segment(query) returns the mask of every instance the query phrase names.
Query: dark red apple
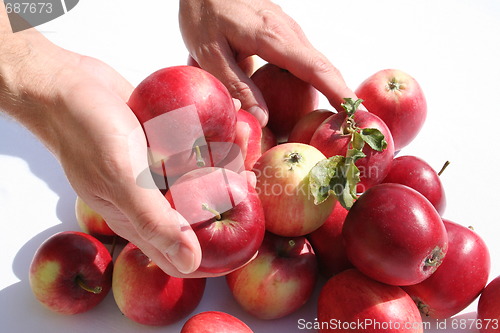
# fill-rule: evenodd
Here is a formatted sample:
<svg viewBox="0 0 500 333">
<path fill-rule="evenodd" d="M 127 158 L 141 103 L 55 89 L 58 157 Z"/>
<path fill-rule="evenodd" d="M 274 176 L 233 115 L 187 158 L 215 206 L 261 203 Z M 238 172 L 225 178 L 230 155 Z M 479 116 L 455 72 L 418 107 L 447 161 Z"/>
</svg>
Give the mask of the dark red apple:
<svg viewBox="0 0 500 333">
<path fill-rule="evenodd" d="M 268 150 L 277 145 L 277 141 L 276 137 L 268 127 L 267 126 L 262 128 L 261 147 L 261 155 Z"/>
<path fill-rule="evenodd" d="M 318 301 L 318 313 L 317 320 L 319 333 L 332 332 L 362 332 L 371 333 L 390 332 L 423 333 L 423 324 L 419 311 L 412 299 L 398 286 L 387 285 L 369 278 L 355 269 L 349 269 L 330 278 L 321 290 Z"/>
<path fill-rule="evenodd" d="M 253 331 L 241 320 L 227 313 L 219 311 L 205 311 L 192 316 L 183 326 L 180 333 L 253 333 Z"/>
<path fill-rule="evenodd" d="M 355 91 L 356 95 L 363 100 L 363 105 L 372 113 L 377 115 L 385 122 L 392 134 L 394 140 L 395 150 L 398 151 L 409 144 L 417 135 L 423 126 L 427 113 L 427 103 L 423 92 L 420 86 L 416 80 L 408 74 L 396 69 L 386 69 L 378 72 L 367 78 Z"/>
<path fill-rule="evenodd" d="M 43 242 L 37 250 L 31 263 L 29 273 L 29 280 L 31 288 L 38 301 L 51 310 L 63 314 L 70 315 L 85 312 L 93 308 L 101 302 L 108 293 L 111 288 L 113 265 L 110 253 L 102 243 L 92 236 L 82 232 L 70 231 L 63 231 L 55 234 Z"/>
<path fill-rule="evenodd" d="M 487 246 L 480 236 L 471 229 L 447 220 L 443 220 L 448 236 L 448 250 L 442 264 L 433 274 L 423 281 L 417 284 L 404 287 L 402 288 L 413 298 L 423 315 L 439 319 L 449 318 L 464 309 L 477 298 L 487 283 L 490 270 L 490 258 Z"/>
<path fill-rule="evenodd" d="M 168 325 L 176 322 L 189 315 L 198 305 L 204 293 L 206 282 L 206 278 L 180 278 L 169 276 L 145 255 L 141 250 L 131 243 L 128 243 L 117 257 L 113 274 L 112 289 L 117 306 L 124 315 L 135 322 L 145 325 L 156 326 Z"/>
<path fill-rule="evenodd" d="M 269 114 L 268 126 L 277 137 L 278 142 L 286 142 L 291 131 L 297 122 L 306 114 L 316 109 L 319 101 L 319 95 L 316 89 L 310 84 L 298 78 L 288 71 L 273 64 L 267 63 L 255 71 L 251 78 L 262 93 L 268 108 Z"/>
<path fill-rule="evenodd" d="M 499 332 L 500 328 L 500 275 L 488 283 L 485 289 L 483 290 L 479 299 L 477 311 L 477 321 L 476 325 L 481 333 L 495 333 Z"/>
<path fill-rule="evenodd" d="M 301 117 L 293 128 L 288 138 L 288 142 L 297 142 L 302 143 L 309 144 L 312 137 L 314 133 L 321 123 L 334 114 L 332 111 L 325 109 L 317 109 Z"/>
<path fill-rule="evenodd" d="M 315 255 L 311 246 L 305 237 L 281 237 L 267 232 L 256 258 L 246 265 L 226 275 L 226 280 L 231 291 L 236 300 L 247 312 L 260 319 L 275 319 L 283 317 L 294 312 L 305 304 L 311 297 L 317 278 L 317 264 Z"/>
<path fill-rule="evenodd" d="M 379 183 L 384 179 L 388 172 L 394 155 L 394 144 L 391 134 L 389 130 L 382 120 L 375 115 L 365 111 L 360 110 L 355 112 L 353 118 L 355 123 L 358 128 L 363 129 L 373 128 L 377 129 L 383 134 L 386 144 L 386 148 L 380 151 L 375 150 L 367 144 L 363 147 L 362 151 L 366 156 L 357 160 L 355 164 L 358 168 L 360 172 L 360 181 L 357 187 L 358 192 L 363 192 L 367 189 Z M 346 112 L 342 111 L 331 116 L 318 127 L 311 139 L 310 144 L 322 152 L 326 157 L 330 157 L 338 155 L 346 156 L 351 140 L 347 127 L 350 123 L 349 118 Z"/>
<path fill-rule="evenodd" d="M 223 160 L 233 145 L 236 129 L 236 114 L 232 97 L 224 85 L 211 74 L 199 68 L 191 66 L 175 66 L 161 69 L 149 75 L 135 88 L 130 97 L 128 104 L 142 125 L 150 148 L 150 163 L 154 172 L 170 177 L 174 177 L 202 166 L 213 166 Z"/>
<path fill-rule="evenodd" d="M 247 178 L 228 169 L 207 167 L 189 172 L 178 179 L 170 188 L 165 196 L 174 208 L 190 223 L 200 242 L 202 253 L 202 260 L 198 271 L 223 274 L 235 269 L 249 261 L 256 253 L 262 242 L 265 230 L 264 212 L 256 190 L 247 182 Z"/>
<path fill-rule="evenodd" d="M 352 264 L 367 276 L 384 283 L 401 286 L 415 284 L 424 280 L 433 274 L 442 262 L 448 248 L 448 238 L 444 224 L 440 216 L 432 205 L 423 195 L 407 186 L 391 183 L 387 183 L 374 186 L 361 195 L 349 211 L 345 219 L 342 233 L 348 257 Z"/>
<path fill-rule="evenodd" d="M 319 271 L 324 277 L 328 278 L 345 270 L 353 267 L 353 266 L 348 259 L 342 237 L 342 230 L 345 218 L 348 212 L 337 200 L 332 212 L 321 227 L 307 236 L 315 252 L 318 261 Z"/>
<path fill-rule="evenodd" d="M 392 161 L 389 172 L 382 182 L 385 183 L 399 183 L 410 187 L 416 190 L 422 194 L 431 202 L 441 216 L 443 214 L 446 206 L 446 197 L 443 185 L 437 172 L 424 160 L 415 156 L 407 155 L 409 156 L 399 156 Z"/>
</svg>

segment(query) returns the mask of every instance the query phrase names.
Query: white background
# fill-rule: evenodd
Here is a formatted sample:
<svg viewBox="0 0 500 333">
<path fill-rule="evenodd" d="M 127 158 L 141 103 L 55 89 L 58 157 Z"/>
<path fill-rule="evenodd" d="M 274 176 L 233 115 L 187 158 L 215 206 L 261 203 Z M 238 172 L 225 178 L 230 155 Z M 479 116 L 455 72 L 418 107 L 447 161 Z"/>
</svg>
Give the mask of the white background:
<svg viewBox="0 0 500 333">
<path fill-rule="evenodd" d="M 500 44 L 500 2 L 495 0 L 405 1 L 387 0 L 315 1 L 283 0 L 278 2 L 302 27 L 313 44 L 337 66 L 353 89 L 367 77 L 381 69 L 398 68 L 414 76 L 424 89 L 428 104 L 428 118 L 420 134 L 401 154 L 412 154 L 423 158 L 438 170 L 447 159 L 452 163 L 441 177 L 446 189 L 448 204 L 444 217 L 467 226 L 472 225 L 489 246 L 492 259 L 491 279 L 500 274 L 500 246 L 498 240 L 498 190 L 500 183 L 497 153 L 500 83 Z M 121 315 L 110 293 L 101 305 L 88 313 L 68 317 L 54 314 L 40 306 L 32 296 L 28 281 L 28 268 L 36 248 L 49 236 L 63 230 L 78 230 L 74 214 L 75 195 L 56 160 L 30 133 L 11 120 L 0 116 L 0 245 L 0 326 L 4 332 L 130 332 L 145 331 L 179 332 L 184 320 L 177 325 L 160 328 L 145 327 L 134 323 Z M 39 27 L 50 40 L 70 50 L 99 58 L 114 67 L 135 85 L 152 72 L 163 67 L 185 63 L 187 54 L 179 32 L 177 16 L 178 4 L 176 0 L 118 1 L 83 0 L 69 13 Z M 207 310 L 222 310 L 238 316 L 257 332 L 300 332 L 296 323 L 300 317 L 311 322 L 315 317 L 315 298 L 297 313 L 277 321 L 255 320 L 241 311 L 229 293 L 223 278 L 209 280 L 203 300 L 195 312 Z M 458 318 L 474 318 L 477 302 L 473 302 Z M 448 330 L 429 330 L 436 332 L 452 332 L 449 321 Z M 329 107 L 322 98 L 322 107 Z M 470 333 L 475 330 L 456 330 Z"/>
</svg>

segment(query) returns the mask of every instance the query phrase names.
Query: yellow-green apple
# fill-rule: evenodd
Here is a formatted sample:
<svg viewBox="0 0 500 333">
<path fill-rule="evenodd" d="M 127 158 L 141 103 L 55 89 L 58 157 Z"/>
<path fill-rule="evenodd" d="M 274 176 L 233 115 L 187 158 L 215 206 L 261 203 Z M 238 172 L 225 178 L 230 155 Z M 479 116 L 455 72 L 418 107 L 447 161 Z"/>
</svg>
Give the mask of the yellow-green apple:
<svg viewBox="0 0 500 333">
<path fill-rule="evenodd" d="M 332 212 L 321 227 L 308 235 L 307 237 L 311 244 L 317 257 L 319 270 L 324 277 L 328 278 L 345 270 L 353 267 L 348 258 L 346 252 L 342 237 L 342 229 L 348 210 L 341 205 L 339 201 L 337 201 Z"/>
<path fill-rule="evenodd" d="M 255 56 L 249 56 L 238 62 L 238 65 L 246 75 L 250 77 L 254 72 L 255 68 Z M 187 61 L 187 65 L 196 67 L 201 68 L 201 67 L 197 61 L 190 55 L 189 54 Z"/>
<path fill-rule="evenodd" d="M 309 144 L 312 136 L 321 123 L 333 114 L 333 112 L 329 110 L 325 109 L 317 109 L 301 117 L 293 128 L 288 138 L 288 142 L 297 142 L 302 143 Z"/>
<path fill-rule="evenodd" d="M 309 186 L 309 172 L 318 162 L 325 159 L 324 155 L 316 148 L 306 144 L 298 143 L 285 143 L 276 146 L 265 152 L 254 165 L 254 171 L 257 179 L 256 188 L 264 209 L 266 228 L 269 231 L 282 236 L 302 236 L 312 232 L 321 226 L 332 211 L 335 201 L 332 195 L 317 206 Z"/>
<path fill-rule="evenodd" d="M 423 333 L 423 323 L 418 308 L 410 297 L 400 287 L 385 284 L 371 279 L 354 269 L 349 269 L 330 278 L 322 288 L 319 295 L 317 311 L 317 328 L 320 333 L 333 332 L 364 332 L 368 333 L 391 332 Z"/>
<path fill-rule="evenodd" d="M 477 323 L 480 323 L 479 331 L 482 333 L 498 333 L 500 326 L 500 276 L 498 276 L 491 281 L 490 281 L 482 292 L 479 299 L 477 309 Z"/>
<path fill-rule="evenodd" d="M 253 258 L 263 240 L 265 229 L 264 212 L 259 198 L 256 191 L 244 176 L 228 169 L 207 167 L 191 171 L 178 179 L 170 188 L 165 196 L 171 204 L 191 225 L 199 240 L 202 252 L 202 260 L 198 270 L 203 272 L 216 273 L 222 275 L 241 266 Z"/>
<path fill-rule="evenodd" d="M 423 315 L 438 319 L 448 318 L 458 313 L 464 309 L 476 299 L 485 287 L 489 277 L 490 269 L 490 256 L 486 244 L 478 234 L 469 228 L 447 220 L 443 219 L 448 236 L 448 249 L 444 261 L 433 274 L 420 283 L 402 287 L 406 292 L 413 298 Z"/>
<path fill-rule="evenodd" d="M 75 203 L 75 213 L 78 225 L 82 231 L 91 235 L 95 237 L 102 242 L 107 244 L 112 243 L 114 239 L 119 237 L 108 225 L 102 216 L 90 207 L 87 204 L 81 197 L 77 196 Z"/>
<path fill-rule="evenodd" d="M 310 84 L 298 78 L 287 70 L 270 63 L 267 63 L 255 71 L 251 78 L 260 91 L 261 91 L 268 108 L 269 116 L 268 126 L 277 137 L 278 142 L 286 142 L 292 129 L 301 117 L 317 108 L 319 99 L 319 95 L 316 89 Z"/>
<path fill-rule="evenodd" d="M 423 126 L 427 113 L 427 104 L 423 91 L 417 81 L 410 75 L 400 70 L 394 69 L 386 69 L 377 72 L 362 82 L 355 92 L 357 96 L 363 100 L 363 104 L 371 113 L 375 114 L 385 122 L 392 134 L 394 140 L 395 150 L 398 151 L 409 144 L 417 135 Z"/>
<path fill-rule="evenodd" d="M 68 315 L 85 312 L 93 308 L 101 302 L 108 293 L 111 288 L 113 264 L 110 253 L 102 243 L 94 237 L 83 232 L 71 231 L 65 231 L 54 234 L 43 242 L 37 250 L 31 263 L 29 271 L 29 280 L 31 288 L 37 300 L 52 311 Z"/>
<path fill-rule="evenodd" d="M 310 298 L 315 286 L 318 275 L 316 258 L 313 249 L 305 237 L 282 237 L 267 232 L 256 258 L 246 265 L 226 275 L 226 281 L 235 299 L 247 312 L 260 319 L 275 319 L 283 317 L 294 312 L 304 305 Z"/>
<path fill-rule="evenodd" d="M 188 319 L 183 326 L 180 333 L 253 333 L 253 331 L 242 321 L 236 317 L 225 312 L 217 311 L 206 311 L 197 314 Z"/>
<path fill-rule="evenodd" d="M 147 77 L 134 89 L 127 103 L 140 122 L 146 135 L 150 151 L 149 157 L 152 171 L 168 177 L 176 177 L 184 173 L 202 166 L 213 166 L 223 160 L 233 145 L 236 129 L 236 113 L 232 97 L 224 85 L 211 74 L 199 68 L 191 66 L 173 66 L 158 70 Z"/>
<path fill-rule="evenodd" d="M 133 321 L 144 325 L 161 326 L 172 324 L 188 316 L 198 305 L 204 293 L 207 278 L 183 278 L 173 277 L 165 273 L 138 248 L 133 243 L 128 243 L 117 257 L 113 274 L 112 287 L 114 298 L 118 307 L 123 314 Z"/>
</svg>

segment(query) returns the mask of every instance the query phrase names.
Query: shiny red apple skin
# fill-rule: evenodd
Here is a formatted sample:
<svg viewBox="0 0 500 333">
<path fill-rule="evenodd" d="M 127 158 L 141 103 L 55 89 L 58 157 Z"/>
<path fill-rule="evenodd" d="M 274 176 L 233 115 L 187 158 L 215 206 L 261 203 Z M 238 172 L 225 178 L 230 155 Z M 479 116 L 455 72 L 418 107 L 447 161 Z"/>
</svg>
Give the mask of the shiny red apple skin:
<svg viewBox="0 0 500 333">
<path fill-rule="evenodd" d="M 240 148 L 242 157 L 244 161 L 244 166 L 245 170 L 250 170 L 261 155 L 261 145 L 262 135 L 263 135 L 261 126 L 257 118 L 248 112 L 242 109 L 240 109 L 237 114 L 236 135 L 234 143 Z"/>
<path fill-rule="evenodd" d="M 348 258 L 352 264 L 367 276 L 384 283 L 401 286 L 415 284 L 420 282 L 432 275 L 442 262 L 448 248 L 448 238 L 444 224 L 440 216 L 432 205 L 423 195 L 407 186 L 391 183 L 387 183 L 374 186 L 361 195 L 350 209 L 344 222 L 342 233 Z"/>
<path fill-rule="evenodd" d="M 482 325 L 479 330 L 482 333 L 496 333 L 500 331 L 500 276 L 497 277 L 490 281 L 482 292 L 479 299 L 478 303 L 477 312 L 477 323 Z"/>
<path fill-rule="evenodd" d="M 191 66 L 173 66 L 158 70 L 146 77 L 133 91 L 128 101 L 128 105 L 137 117 L 145 132 L 151 152 L 150 156 L 152 169 L 161 175 L 175 177 L 194 169 L 198 168 L 194 146 L 199 146 L 206 166 L 212 166 L 224 159 L 234 142 L 236 122 L 236 114 L 232 97 L 224 85 L 211 74 L 199 68 Z"/>
<path fill-rule="evenodd" d="M 114 239 L 118 239 L 123 242 L 123 239 L 116 234 L 108 225 L 102 216 L 90 207 L 78 196 L 77 197 L 75 203 L 75 215 L 79 226 L 82 231 L 91 235 L 95 237 L 100 241 L 106 244 L 111 244 Z"/>
<path fill-rule="evenodd" d="M 319 101 L 319 95 L 317 90 L 310 84 L 301 80 L 288 71 L 270 63 L 267 63 L 255 71 L 251 77 L 253 81 L 262 94 L 267 105 L 269 113 L 269 120 L 267 125 L 275 135 L 279 143 L 286 142 L 291 131 L 297 122 L 306 114 L 316 109 Z"/>
<path fill-rule="evenodd" d="M 371 187 L 382 182 L 388 172 L 394 156 L 394 144 L 391 133 L 385 124 L 380 118 L 373 114 L 365 111 L 359 110 L 354 114 L 354 120 L 359 128 L 375 128 L 381 131 L 387 143 L 387 148 L 380 152 L 373 149 L 366 144 L 363 149 L 363 153 L 367 156 L 356 161 L 356 165 L 360 171 L 360 181 L 358 184 L 358 192 L 362 193 Z M 318 149 L 327 157 L 338 155 L 346 156 L 347 151 L 350 140 L 350 135 L 344 135 L 341 129 L 345 126 L 347 115 L 344 110 L 331 116 L 324 121 L 316 130 L 311 139 L 310 144 Z"/>
<path fill-rule="evenodd" d="M 321 289 L 318 301 L 318 314 L 317 319 L 319 323 L 330 323 L 319 330 L 320 333 L 335 332 L 397 333 L 401 332 L 412 333 L 423 333 L 423 325 L 419 311 L 412 299 L 399 287 L 385 284 L 369 278 L 355 269 L 348 269 L 330 278 Z M 387 329 L 376 325 L 388 325 L 392 323 Z M 364 323 L 369 323 L 364 326 L 359 326 Z M 405 329 L 408 324 L 411 329 Z M 346 328 L 344 325 L 351 326 Z"/>
<path fill-rule="evenodd" d="M 312 136 L 321 123 L 334 114 L 332 111 L 325 109 L 317 109 L 305 115 L 296 123 L 291 132 L 288 138 L 288 142 L 295 142 L 309 144 Z"/>
<path fill-rule="evenodd" d="M 363 105 L 367 108 L 369 112 L 373 113 L 380 117 L 386 124 L 391 132 L 393 137 L 396 151 L 400 150 L 409 144 L 419 133 L 425 122 L 427 114 L 427 102 L 423 91 L 418 82 L 410 75 L 400 70 L 394 69 L 386 69 L 377 72 L 369 77 L 364 81 L 360 85 L 355 91 L 356 95 L 363 100 Z"/>
<path fill-rule="evenodd" d="M 487 246 L 480 236 L 471 229 L 445 219 L 443 220 L 448 236 L 448 250 L 445 258 L 440 266 L 433 274 L 418 284 L 402 287 L 415 301 L 423 315 L 438 319 L 449 318 L 463 310 L 477 298 L 487 283 L 490 271 L 490 257 Z"/>
<path fill-rule="evenodd" d="M 345 270 L 353 267 L 347 256 L 342 236 L 342 230 L 345 218 L 348 212 L 337 200 L 332 212 L 322 226 L 308 235 L 307 237 L 311 244 L 318 260 L 318 265 L 320 273 L 326 278 L 328 278 Z"/>
<path fill-rule="evenodd" d="M 207 167 L 192 171 L 179 178 L 170 188 L 165 196 L 172 206 L 188 221 L 199 240 L 202 252 L 202 259 L 198 271 L 214 273 L 222 275 L 243 265 L 255 255 L 263 240 L 265 229 L 264 213 L 260 199 L 255 189 L 248 183 L 247 178 L 228 169 Z M 203 208 L 203 205 L 220 213 L 219 221 L 214 213 Z"/>
<path fill-rule="evenodd" d="M 94 237 L 83 232 L 71 231 L 63 231 L 55 234 L 44 241 L 37 250 L 30 265 L 29 276 L 30 286 L 37 300 L 52 311 L 62 314 L 69 315 L 85 312 L 97 306 L 105 297 L 111 288 L 113 265 L 111 255 L 105 246 Z M 101 287 L 101 292 L 93 293 L 83 289 L 78 282 L 78 278 L 89 288 Z"/>
<path fill-rule="evenodd" d="M 204 293 L 206 282 L 206 278 L 181 278 L 169 276 L 148 258 L 141 250 L 131 243 L 127 243 L 116 259 L 112 285 L 113 293 L 117 306 L 126 317 L 137 323 L 150 326 L 162 326 L 172 324 L 184 318 L 194 311 L 200 302 Z"/>
<path fill-rule="evenodd" d="M 219 311 L 205 311 L 192 316 L 183 326 L 180 333 L 253 333 L 253 331 L 242 321 L 236 317 L 227 313 Z"/>
<path fill-rule="evenodd" d="M 434 206 L 440 215 L 443 215 L 446 207 L 446 196 L 444 187 L 437 172 L 424 160 L 418 157 L 410 155 L 400 156 L 392 161 L 389 172 L 382 182 L 385 183 L 399 183 L 410 187 L 416 190 L 425 196 Z"/>
<path fill-rule="evenodd" d="M 257 318 L 269 320 L 281 318 L 294 312 L 304 305 L 310 298 L 315 287 L 318 275 L 316 258 L 313 249 L 305 237 L 282 237 L 267 232 L 256 258 L 246 265 L 226 275 L 226 281 L 234 297 L 243 309 Z"/>
<path fill-rule="evenodd" d="M 312 146 L 300 143 L 285 143 L 276 146 L 264 153 L 255 164 L 253 170 L 257 178 L 256 189 L 263 206 L 267 230 L 278 235 L 294 237 L 308 234 L 319 228 L 324 222 L 332 211 L 336 199 L 332 196 L 317 206 L 314 202 L 314 198 L 309 188 L 309 172 L 317 163 L 326 158 L 321 152 Z"/>
</svg>

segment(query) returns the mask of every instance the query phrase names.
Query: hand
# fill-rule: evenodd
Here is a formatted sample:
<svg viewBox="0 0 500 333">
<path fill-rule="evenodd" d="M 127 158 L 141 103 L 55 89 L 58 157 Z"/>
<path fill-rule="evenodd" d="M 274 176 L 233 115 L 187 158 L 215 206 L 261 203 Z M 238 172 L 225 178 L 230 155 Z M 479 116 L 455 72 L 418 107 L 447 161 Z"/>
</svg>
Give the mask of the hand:
<svg viewBox="0 0 500 333">
<path fill-rule="evenodd" d="M 259 90 L 236 64 L 249 56 L 256 54 L 266 61 L 288 70 L 301 79 L 310 83 L 327 97 L 332 106 L 339 110 L 346 97 L 356 98 L 355 94 L 348 88 L 339 71 L 329 62 L 327 58 L 312 46 L 299 26 L 293 19 L 283 12 L 280 7 L 268 0 L 180 0 L 179 22 L 184 41 L 192 57 L 205 69 L 220 79 L 230 91 L 233 97 L 240 100 L 243 108 L 255 115 L 263 127 L 267 123 L 268 115 L 266 104 Z"/>
<path fill-rule="evenodd" d="M 140 124 L 126 103 L 133 88 L 128 82 L 111 68 L 95 59 L 78 55 L 56 47 L 33 29 L 3 37 L 0 54 L 0 107 L 24 125 L 43 141 L 59 160 L 71 184 L 79 196 L 106 219 L 111 228 L 119 235 L 134 243 L 169 275 L 197 277 L 206 276 L 199 273 L 189 274 L 199 267 L 201 259 L 201 250 L 196 236 L 184 218 L 171 207 L 158 189 L 142 187 L 136 183 L 137 174 L 148 167 L 146 151 L 146 140 Z"/>
</svg>

